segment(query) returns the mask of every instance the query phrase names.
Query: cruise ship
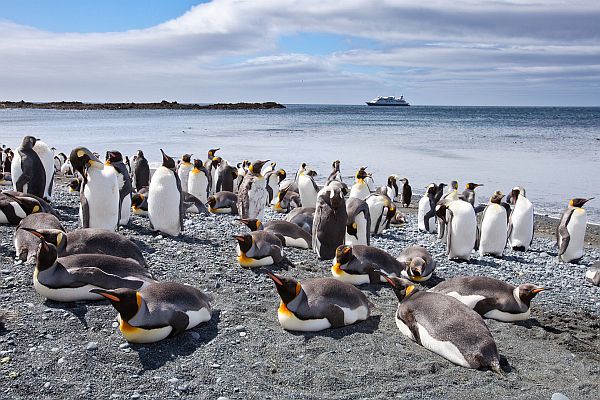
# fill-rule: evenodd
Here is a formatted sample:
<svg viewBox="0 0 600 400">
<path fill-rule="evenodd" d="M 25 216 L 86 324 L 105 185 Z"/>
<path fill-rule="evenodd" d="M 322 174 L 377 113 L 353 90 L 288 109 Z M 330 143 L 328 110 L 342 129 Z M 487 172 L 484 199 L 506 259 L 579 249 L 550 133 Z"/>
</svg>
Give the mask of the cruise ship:
<svg viewBox="0 0 600 400">
<path fill-rule="evenodd" d="M 382 97 L 380 96 L 373 100 L 365 102 L 369 106 L 409 106 L 410 104 L 406 101 L 402 95 L 400 98 L 394 96 Z"/>
</svg>

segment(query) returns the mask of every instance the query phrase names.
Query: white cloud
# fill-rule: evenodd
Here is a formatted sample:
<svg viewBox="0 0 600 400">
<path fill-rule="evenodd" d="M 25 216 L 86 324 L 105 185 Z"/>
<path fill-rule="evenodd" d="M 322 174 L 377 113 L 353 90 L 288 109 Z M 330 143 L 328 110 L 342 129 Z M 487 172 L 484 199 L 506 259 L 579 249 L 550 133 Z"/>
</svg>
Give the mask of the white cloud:
<svg viewBox="0 0 600 400">
<path fill-rule="evenodd" d="M 554 85 L 579 79 L 594 80 L 600 63 L 600 3 L 593 1 L 435 1 L 417 5 L 414 1 L 390 1 L 354 0 L 338 1 L 294 0 L 266 1 L 215 0 L 195 7 L 182 16 L 148 29 L 108 33 L 51 33 L 0 20 L 0 83 L 5 98 L 40 100 L 65 99 L 96 100 L 157 100 L 168 97 L 182 101 L 206 101 L 273 100 L 285 102 L 334 101 L 358 102 L 381 91 L 412 87 L 418 96 L 419 86 L 429 81 L 455 89 L 457 81 L 475 87 L 479 84 L 503 86 L 513 78 L 526 82 L 552 81 Z M 277 46 L 279 36 L 304 32 L 319 32 L 366 38 L 379 44 L 376 49 L 361 48 L 319 56 L 307 54 L 284 54 Z M 371 68 L 372 72 L 356 72 L 358 67 Z M 582 88 L 582 98 L 590 99 L 591 94 Z M 436 102 L 423 97 L 422 102 Z"/>
</svg>

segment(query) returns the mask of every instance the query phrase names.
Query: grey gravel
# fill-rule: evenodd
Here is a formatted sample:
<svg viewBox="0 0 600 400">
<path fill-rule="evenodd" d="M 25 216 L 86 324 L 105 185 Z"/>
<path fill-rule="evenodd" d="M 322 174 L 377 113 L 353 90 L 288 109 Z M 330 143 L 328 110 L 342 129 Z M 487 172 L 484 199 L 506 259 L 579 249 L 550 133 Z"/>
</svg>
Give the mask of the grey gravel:
<svg viewBox="0 0 600 400">
<path fill-rule="evenodd" d="M 529 253 L 507 252 L 504 259 L 485 257 L 462 264 L 444 259 L 444 246 L 432 236 L 416 232 L 413 208 L 408 214 L 408 223 L 372 240 L 373 244 L 396 256 L 407 246 L 421 242 L 438 260 L 437 276 L 423 288 L 457 275 L 488 275 L 516 284 L 530 282 L 554 288 L 534 299 L 531 320 L 514 324 L 486 321 L 501 353 L 506 372 L 504 376 L 461 368 L 411 342 L 399 333 L 394 321 L 397 301 L 389 288 L 373 284 L 360 287 L 376 306 L 367 322 L 339 329 L 307 334 L 284 332 L 276 321 L 279 298 L 270 279 L 239 268 L 235 258 L 233 234 L 245 231 L 230 215 L 194 216 L 187 217 L 183 236 L 176 238 L 153 236 L 147 218 L 134 216 L 130 225 L 118 231 L 137 242 L 144 253 L 150 270 L 160 280 L 187 283 L 209 291 L 215 297 L 213 320 L 182 335 L 152 344 L 125 344 L 115 321 L 116 311 L 107 301 L 63 304 L 42 299 L 31 286 L 32 266 L 14 264 L 13 227 L 0 226 L 0 273 L 15 278 L 8 282 L 0 278 L 0 308 L 9 311 L 5 330 L 0 332 L 0 355 L 12 358 L 0 367 L 3 397 L 14 399 L 43 398 L 165 398 L 183 397 L 205 399 L 358 399 L 419 398 L 500 398 L 549 399 L 555 393 L 562 393 L 570 399 L 595 399 L 600 390 L 600 289 L 586 282 L 584 276 L 587 266 L 600 259 L 599 247 L 587 247 L 581 264 L 558 264 L 551 237 L 537 236 Z M 318 261 L 313 251 L 285 248 L 286 254 L 297 267 L 287 273 L 303 279 L 330 275 L 331 261 Z M 68 194 L 59 183 L 54 203 L 67 229 L 76 229 L 78 197 Z M 85 350 L 90 343 L 97 343 L 94 351 Z M 283 217 L 267 211 L 268 219 Z M 166 384 L 175 375 L 179 382 Z"/>
</svg>

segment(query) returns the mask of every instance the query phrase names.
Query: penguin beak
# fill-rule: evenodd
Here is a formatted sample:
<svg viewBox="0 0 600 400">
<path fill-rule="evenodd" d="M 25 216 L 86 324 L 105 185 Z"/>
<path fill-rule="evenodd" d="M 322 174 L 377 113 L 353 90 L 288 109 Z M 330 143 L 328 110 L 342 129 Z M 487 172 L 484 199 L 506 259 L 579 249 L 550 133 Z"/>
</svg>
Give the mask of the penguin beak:
<svg viewBox="0 0 600 400">
<path fill-rule="evenodd" d="M 550 288 L 542 287 L 538 287 L 538 288 L 531 290 L 533 291 L 531 292 L 536 294 L 546 290 L 551 290 Z"/>
<path fill-rule="evenodd" d="M 121 302 L 120 298 L 110 291 L 101 289 L 91 289 L 90 292 L 91 293 L 99 294 L 100 295 L 111 301 L 117 302 Z"/>
<path fill-rule="evenodd" d="M 270 272 L 271 271 L 266 271 L 266 274 L 273 280 L 276 285 L 280 286 L 284 286 L 284 284 L 278 276 Z"/>
<path fill-rule="evenodd" d="M 384 277 L 389 284 L 394 288 L 398 288 L 397 287 L 394 281 L 388 276 L 380 271 L 380 275 Z"/>
<path fill-rule="evenodd" d="M 240 244 L 242 244 L 246 242 L 246 237 L 243 235 L 233 235 L 234 239 Z"/>
<path fill-rule="evenodd" d="M 43 234 L 33 229 L 25 227 L 21 227 L 20 229 L 24 230 L 28 232 L 29 232 L 43 241 L 45 241 L 45 238 Z"/>
</svg>

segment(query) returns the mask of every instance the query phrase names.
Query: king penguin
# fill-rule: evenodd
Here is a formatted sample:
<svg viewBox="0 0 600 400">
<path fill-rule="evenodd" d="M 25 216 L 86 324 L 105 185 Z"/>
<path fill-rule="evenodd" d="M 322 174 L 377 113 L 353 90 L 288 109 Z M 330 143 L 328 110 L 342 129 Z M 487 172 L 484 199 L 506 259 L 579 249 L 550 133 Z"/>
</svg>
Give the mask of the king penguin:
<svg viewBox="0 0 600 400">
<path fill-rule="evenodd" d="M 175 161 L 161 150 L 163 161 L 162 166 L 155 171 L 150 184 L 148 196 L 148 213 L 152 229 L 173 236 L 178 236 L 183 229 L 183 221 L 185 213 L 184 206 L 184 200 L 180 181 L 175 169 L 176 168 Z"/>
<path fill-rule="evenodd" d="M 470 203 L 472 206 L 476 206 L 477 204 L 475 189 L 478 187 L 483 186 L 483 184 L 478 184 L 470 182 L 466 184 L 466 187 L 462 194 L 461 193 L 460 199 Z"/>
<path fill-rule="evenodd" d="M 280 324 L 285 330 L 310 332 L 319 331 L 330 328 L 337 328 L 352 324 L 369 318 L 371 305 L 363 292 L 350 284 L 329 278 L 314 278 L 301 281 L 268 272 L 269 277 L 273 280 L 281 300 L 278 312 L 278 319 Z"/>
<path fill-rule="evenodd" d="M 194 196 L 204 203 L 206 203 L 208 199 L 210 191 L 211 185 L 211 181 L 212 177 L 204 166 L 201 160 L 195 158 L 194 163 L 194 167 L 190 173 L 188 180 L 188 185 L 187 192 Z"/>
<path fill-rule="evenodd" d="M 475 246 L 477 235 L 477 221 L 475 212 L 473 206 L 469 203 L 459 199 L 445 204 L 441 209 L 437 208 L 441 212 L 445 212 L 447 220 L 446 223 L 446 253 L 449 259 L 459 259 L 468 261 Z"/>
<path fill-rule="evenodd" d="M 42 296 L 48 299 L 61 302 L 66 302 L 90 300 L 97 300 L 102 298 L 99 294 L 90 293 L 90 289 L 111 289 L 124 288 L 139 289 L 155 281 L 151 274 L 143 267 L 135 261 L 103 254 L 81 254 L 57 258 L 57 251 L 55 246 L 45 241 L 43 235 L 27 228 L 33 234 L 37 236 L 40 240 L 33 277 L 33 284 L 36 291 Z"/>
<path fill-rule="evenodd" d="M 268 205 L 273 203 L 276 199 L 278 193 L 280 189 L 280 185 L 282 181 L 286 178 L 286 173 L 284 169 L 280 169 L 276 171 L 269 171 L 265 174 L 266 186 L 269 195 L 267 203 Z"/>
<path fill-rule="evenodd" d="M 503 201 L 504 194 L 500 191 L 496 191 L 489 201 L 488 205 L 485 207 L 478 232 L 478 248 L 481 256 L 488 254 L 498 257 L 501 257 L 506 246 L 508 235 L 508 223 L 511 209 L 509 205 Z"/>
<path fill-rule="evenodd" d="M 436 264 L 431 255 L 424 247 L 414 245 L 403 250 L 400 254 L 397 259 L 404 267 L 402 271 L 402 275 L 412 281 L 416 282 L 420 282 L 429 280 L 433 274 Z"/>
<path fill-rule="evenodd" d="M 181 183 L 182 191 L 187 192 L 188 190 L 188 182 L 190 174 L 194 166 L 191 161 L 192 154 L 184 154 L 182 157 L 180 162 L 177 168 L 177 173 Z"/>
<path fill-rule="evenodd" d="M 340 160 L 334 160 L 332 164 L 332 171 L 328 177 L 327 181 L 327 185 L 328 184 L 333 181 L 337 181 L 342 182 L 342 178 L 340 170 Z"/>
<path fill-rule="evenodd" d="M 273 265 L 279 266 L 286 269 L 293 265 L 285 256 L 283 250 L 285 243 L 285 239 L 281 234 L 259 230 L 241 235 L 234 235 L 234 238 L 237 242 L 236 251 L 238 262 L 242 268 L 254 268 Z"/>
<path fill-rule="evenodd" d="M 65 229 L 57 217 L 49 213 L 41 212 L 39 213 L 31 214 L 22 219 L 16 228 L 13 242 L 17 258 L 26 263 L 32 263 L 36 260 L 37 251 L 40 242 L 38 237 L 35 236 L 23 228 L 40 230 L 43 229 L 52 229 L 58 232 L 64 233 Z M 2 206 L 0 202 L 0 211 Z"/>
<path fill-rule="evenodd" d="M 403 182 L 402 193 L 401 201 L 402 205 L 404 208 L 408 208 L 410 206 L 412 198 L 412 188 L 409 183 L 407 178 L 401 178 L 403 179 L 399 180 Z"/>
<path fill-rule="evenodd" d="M 418 229 L 423 232 L 430 233 L 436 233 L 436 211 L 435 209 L 436 205 L 434 201 L 436 190 L 436 185 L 432 183 L 428 185 L 426 191 L 424 195 L 420 200 L 418 206 Z"/>
<path fill-rule="evenodd" d="M 318 192 L 319 194 L 319 188 L 314 179 L 317 174 L 316 171 L 310 169 L 305 167 L 303 170 L 299 171 L 298 180 L 298 192 L 300 196 L 302 205 L 304 207 L 315 207 L 317 202 Z"/>
<path fill-rule="evenodd" d="M 320 259 L 325 260 L 333 259 L 338 246 L 344 244 L 346 230 L 347 216 L 345 200 L 340 189 L 330 186 L 326 186 L 319 192 L 318 196 L 316 209 L 314 215 L 312 236 L 313 242 L 311 246 Z"/>
<path fill-rule="evenodd" d="M 91 292 L 109 300 L 118 313 L 119 329 L 128 342 L 137 343 L 151 343 L 175 336 L 198 325 L 211 319 L 212 310 L 211 303 L 213 297 L 189 285 L 172 282 L 155 282 L 139 290 L 127 289 L 122 288 L 113 290 L 99 289 L 92 289 Z"/>
<path fill-rule="evenodd" d="M 508 239 L 510 247 L 516 251 L 527 251 L 532 244 L 534 233 L 534 208 L 531 202 L 526 198 L 524 189 L 520 187 L 514 187 L 511 193 L 511 201 L 514 206 L 509 219 Z"/>
<path fill-rule="evenodd" d="M 475 369 L 490 369 L 495 372 L 501 374 L 500 359 L 496 344 L 487 326 L 479 314 L 455 299 L 438 293 L 418 291 L 408 280 L 392 277 L 386 277 L 398 299 L 399 303 L 395 318 L 400 332 L 416 343 L 460 366 Z"/>
<path fill-rule="evenodd" d="M 366 181 L 368 175 L 366 171 L 366 167 L 361 167 L 356 174 L 356 179 L 354 184 L 351 188 L 349 197 L 360 198 L 358 199 L 365 200 L 371 193 L 369 187 Z"/>
<path fill-rule="evenodd" d="M 257 160 L 250 165 L 247 173 L 239 189 L 237 207 L 241 217 L 245 219 L 255 219 L 264 220 L 264 210 L 267 203 L 268 195 L 266 188 L 266 181 L 261 172 L 263 165 L 270 160 Z"/>
<path fill-rule="evenodd" d="M 119 222 L 120 198 L 118 180 L 117 175 L 114 168 L 106 166 L 88 149 L 84 147 L 78 147 L 73 149 L 70 155 L 70 161 L 76 171 L 77 171 L 83 176 L 83 180 L 80 190 L 80 226 L 83 228 L 97 228 L 115 231 Z"/>
<path fill-rule="evenodd" d="M 131 179 L 121 153 L 117 151 L 108 151 L 106 155 L 106 165 L 110 167 L 111 165 L 115 170 L 118 179 L 119 197 L 119 225 L 124 226 L 128 224 L 131 216 L 132 193 L 133 189 Z"/>
<path fill-rule="evenodd" d="M 37 196 L 47 201 L 51 201 L 52 197 L 52 192 L 54 172 L 54 155 L 51 149 L 43 142 L 32 136 L 25 136 L 20 146 L 15 154 L 11 164 L 11 175 L 14 189 L 19 192 L 29 193 Z"/>
<path fill-rule="evenodd" d="M 240 221 L 254 232 L 262 230 L 280 235 L 284 238 L 284 245 L 287 247 L 292 247 L 306 249 L 312 248 L 312 238 L 310 233 L 293 223 L 286 221 L 279 220 L 269 221 L 264 223 L 257 219 L 240 219 Z"/>
<path fill-rule="evenodd" d="M 207 201 L 208 209 L 211 213 L 216 214 L 227 214 L 238 215 L 237 201 L 238 203 L 238 196 L 231 192 L 225 191 L 221 191 L 209 197 Z"/>
<path fill-rule="evenodd" d="M 299 193 L 289 190 L 289 187 L 285 187 L 280 189 L 276 197 L 272 206 L 272 210 L 279 213 L 289 213 L 293 209 L 301 207 L 301 202 Z"/>
<path fill-rule="evenodd" d="M 564 212 L 557 229 L 557 244 L 559 249 L 558 254 L 559 259 L 564 262 L 576 262 L 583 257 L 584 240 L 587 224 L 587 218 L 585 209 L 583 209 L 583 205 L 594 198 L 575 198 L 570 200 L 568 208 Z"/>
<path fill-rule="evenodd" d="M 150 170 L 148 162 L 141 150 L 137 150 L 137 155 L 134 162 L 133 180 L 135 185 L 136 191 L 138 191 L 144 187 L 148 187 L 150 182 Z"/>
<path fill-rule="evenodd" d="M 331 273 L 335 279 L 355 285 L 370 284 L 386 282 L 381 273 L 383 271 L 386 275 L 399 277 L 404 269 L 404 265 L 384 250 L 374 247 L 363 245 L 341 245 L 336 250 L 336 256 L 331 268 Z"/>
<path fill-rule="evenodd" d="M 368 203 L 360 199 L 351 197 L 346 200 L 347 221 L 346 226 L 345 244 L 350 245 L 370 245 L 371 225 L 371 217 Z"/>
<path fill-rule="evenodd" d="M 368 196 L 365 201 L 368 205 L 371 222 L 370 223 L 371 235 L 377 235 L 382 234 L 384 230 L 389 228 L 392 219 L 396 213 L 396 207 L 393 201 L 386 195 L 374 193 Z"/>
<path fill-rule="evenodd" d="M 587 281 L 596 286 L 600 286 L 600 262 L 596 262 L 596 263 L 590 266 L 586 272 L 585 276 Z"/>
<path fill-rule="evenodd" d="M 521 321 L 530 318 L 530 303 L 537 294 L 548 289 L 528 283 L 516 286 L 497 279 L 481 276 L 464 276 L 447 279 L 428 291 L 448 295 L 458 300 L 484 317 L 505 322 Z"/>
</svg>

